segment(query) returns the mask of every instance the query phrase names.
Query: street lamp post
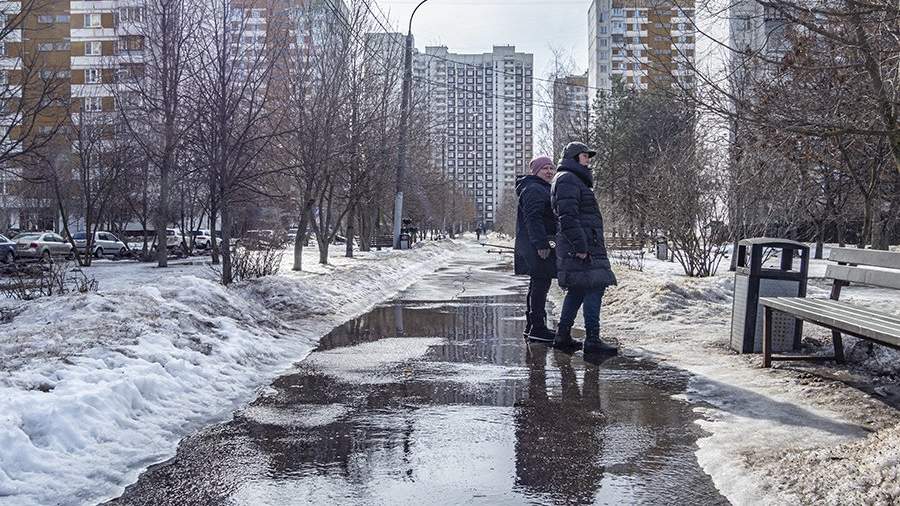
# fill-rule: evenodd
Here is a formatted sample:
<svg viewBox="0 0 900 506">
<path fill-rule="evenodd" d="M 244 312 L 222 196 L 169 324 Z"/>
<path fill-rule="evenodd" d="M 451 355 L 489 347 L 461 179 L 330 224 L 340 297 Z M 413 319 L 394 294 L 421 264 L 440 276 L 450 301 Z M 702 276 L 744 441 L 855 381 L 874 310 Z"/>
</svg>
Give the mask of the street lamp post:
<svg viewBox="0 0 900 506">
<path fill-rule="evenodd" d="M 400 129 L 399 156 L 396 178 L 396 187 L 393 224 L 394 248 L 401 249 L 400 239 L 403 213 L 403 182 L 408 162 L 408 133 L 409 111 L 411 98 L 412 64 L 412 50 L 413 42 L 411 28 L 416 10 L 429 0 L 422 0 L 415 8 L 410 16 L 405 44 L 404 61 L 404 71 L 402 85 Z"/>
</svg>

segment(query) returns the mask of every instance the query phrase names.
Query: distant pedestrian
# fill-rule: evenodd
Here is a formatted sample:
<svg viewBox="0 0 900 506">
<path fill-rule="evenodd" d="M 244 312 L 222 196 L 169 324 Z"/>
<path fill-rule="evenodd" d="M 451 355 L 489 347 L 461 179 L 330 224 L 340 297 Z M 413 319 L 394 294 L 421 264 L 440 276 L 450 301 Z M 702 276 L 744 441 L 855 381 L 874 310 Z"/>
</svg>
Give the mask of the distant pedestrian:
<svg viewBox="0 0 900 506">
<path fill-rule="evenodd" d="M 516 193 L 518 201 L 515 247 L 515 274 L 526 274 L 530 276 L 527 298 L 525 337 L 551 343 L 556 335 L 547 325 L 545 310 L 547 295 L 553 279 L 556 275 L 556 264 L 555 255 L 550 242 L 556 232 L 556 222 L 550 203 L 550 185 L 556 170 L 551 158 L 543 156 L 534 159 L 530 164 L 531 175 L 519 176 L 516 181 Z"/>
<path fill-rule="evenodd" d="M 480 241 L 482 233 L 482 230 L 480 226 L 476 228 L 476 237 L 478 241 Z"/>
<path fill-rule="evenodd" d="M 551 193 L 552 208 L 557 218 L 557 261 L 559 285 L 567 291 L 562 307 L 554 345 L 563 348 L 577 348 L 581 344 L 570 336 L 579 308 L 582 308 L 586 336 L 584 353 L 616 353 L 618 348 L 605 344 L 600 338 L 600 313 L 602 300 L 606 287 L 617 284 L 605 247 L 603 219 L 593 190 L 593 178 L 588 162 L 597 153 L 581 142 L 572 142 L 565 147 L 558 171 L 552 182 Z"/>
</svg>

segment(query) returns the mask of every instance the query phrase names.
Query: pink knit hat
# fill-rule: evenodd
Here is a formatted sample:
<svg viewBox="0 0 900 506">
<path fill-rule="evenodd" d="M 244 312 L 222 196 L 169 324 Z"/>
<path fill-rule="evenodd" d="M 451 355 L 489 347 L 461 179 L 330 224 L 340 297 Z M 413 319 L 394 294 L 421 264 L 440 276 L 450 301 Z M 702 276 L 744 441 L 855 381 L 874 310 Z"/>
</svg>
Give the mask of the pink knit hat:
<svg viewBox="0 0 900 506">
<path fill-rule="evenodd" d="M 530 163 L 530 169 L 532 175 L 537 175 L 540 170 L 547 165 L 553 166 L 554 164 L 551 158 L 546 156 L 540 156 L 533 159 Z"/>
</svg>

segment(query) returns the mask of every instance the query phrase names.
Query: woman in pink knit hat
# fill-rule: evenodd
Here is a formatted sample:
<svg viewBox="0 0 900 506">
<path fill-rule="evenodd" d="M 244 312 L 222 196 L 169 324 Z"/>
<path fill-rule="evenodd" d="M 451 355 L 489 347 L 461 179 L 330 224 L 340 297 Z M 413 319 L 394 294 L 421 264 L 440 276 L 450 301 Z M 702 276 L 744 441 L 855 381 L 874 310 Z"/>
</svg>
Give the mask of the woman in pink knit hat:
<svg viewBox="0 0 900 506">
<path fill-rule="evenodd" d="M 530 162 L 530 175 L 519 176 L 516 181 L 516 192 L 518 203 L 515 248 L 515 274 L 528 274 L 530 278 L 527 300 L 525 338 L 546 342 L 553 342 L 555 334 L 547 325 L 545 308 L 547 296 L 552 281 L 556 276 L 556 259 L 550 240 L 556 235 L 556 220 L 551 207 L 550 198 L 550 184 L 557 170 L 551 158 L 541 155 Z"/>
</svg>

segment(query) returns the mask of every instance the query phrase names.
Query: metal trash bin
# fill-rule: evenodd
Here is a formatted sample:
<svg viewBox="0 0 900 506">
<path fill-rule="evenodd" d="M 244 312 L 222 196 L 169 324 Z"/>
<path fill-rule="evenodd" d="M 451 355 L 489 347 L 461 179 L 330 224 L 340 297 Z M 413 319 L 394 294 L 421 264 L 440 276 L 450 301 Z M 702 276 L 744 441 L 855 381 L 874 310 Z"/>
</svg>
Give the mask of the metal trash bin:
<svg viewBox="0 0 900 506">
<path fill-rule="evenodd" d="M 656 257 L 658 260 L 667 261 L 669 258 L 669 249 L 666 237 L 660 237 L 656 239 Z"/>
<path fill-rule="evenodd" d="M 406 233 L 404 233 L 399 236 L 400 248 L 402 250 L 409 249 L 410 247 L 411 242 L 411 238 L 410 234 Z"/>
<path fill-rule="evenodd" d="M 806 297 L 809 261 L 809 247 L 803 243 L 782 239 L 761 237 L 739 241 L 737 256 L 737 268 L 735 273 L 731 336 L 730 345 L 733 350 L 743 353 L 762 353 L 763 309 L 759 302 L 759 297 Z M 802 331 L 802 323 L 787 315 L 775 311 L 772 324 L 773 351 L 780 352 L 799 349 Z M 780 250 L 780 266 L 763 266 L 765 252 L 769 249 Z M 799 257 L 799 270 L 795 264 L 795 257 Z"/>
</svg>

